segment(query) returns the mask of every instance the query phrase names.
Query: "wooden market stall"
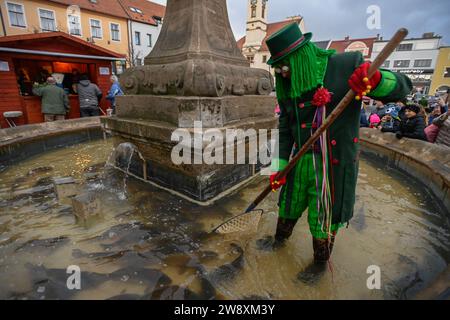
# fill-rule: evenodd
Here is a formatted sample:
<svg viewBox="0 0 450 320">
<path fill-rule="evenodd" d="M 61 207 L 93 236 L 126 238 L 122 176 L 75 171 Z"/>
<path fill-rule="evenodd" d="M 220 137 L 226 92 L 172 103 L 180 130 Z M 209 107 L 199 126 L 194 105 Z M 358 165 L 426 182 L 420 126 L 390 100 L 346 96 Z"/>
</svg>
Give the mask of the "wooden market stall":
<svg viewBox="0 0 450 320">
<path fill-rule="evenodd" d="M 20 112 L 24 115 L 14 120 L 17 125 L 40 123 L 45 120 L 41 111 L 41 97 L 33 96 L 32 89 L 34 82 L 43 83 L 48 75 L 53 75 L 59 79 L 59 84 L 68 93 L 71 108 L 68 119 L 80 118 L 79 102 L 76 93 L 76 78 L 81 74 L 87 74 L 92 82 L 97 84 L 105 97 L 110 87 L 110 77 L 113 71 L 113 62 L 120 61 L 125 61 L 125 56 L 118 54 L 62 32 L 51 32 L 47 33 L 0 37 L 0 128 L 10 127 L 4 116 L 4 112 Z M 104 111 L 110 106 L 104 97 L 101 102 L 100 106 Z"/>
</svg>

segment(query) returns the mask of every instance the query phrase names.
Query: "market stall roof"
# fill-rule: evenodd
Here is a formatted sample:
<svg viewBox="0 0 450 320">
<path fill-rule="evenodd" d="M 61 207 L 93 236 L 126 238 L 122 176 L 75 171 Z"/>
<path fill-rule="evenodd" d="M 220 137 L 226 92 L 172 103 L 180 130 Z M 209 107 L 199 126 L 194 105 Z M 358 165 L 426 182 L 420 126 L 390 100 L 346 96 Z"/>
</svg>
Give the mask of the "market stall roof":
<svg viewBox="0 0 450 320">
<path fill-rule="evenodd" d="M 10 36 L 0 37 L 0 52 L 6 52 L 45 55 L 60 57 L 66 57 L 83 58 L 103 60 L 109 60 L 113 61 L 118 60 L 124 61 L 126 59 L 125 55 L 122 55 L 75 37 L 62 32 L 44 32 L 46 33 L 31 34 Z"/>
</svg>

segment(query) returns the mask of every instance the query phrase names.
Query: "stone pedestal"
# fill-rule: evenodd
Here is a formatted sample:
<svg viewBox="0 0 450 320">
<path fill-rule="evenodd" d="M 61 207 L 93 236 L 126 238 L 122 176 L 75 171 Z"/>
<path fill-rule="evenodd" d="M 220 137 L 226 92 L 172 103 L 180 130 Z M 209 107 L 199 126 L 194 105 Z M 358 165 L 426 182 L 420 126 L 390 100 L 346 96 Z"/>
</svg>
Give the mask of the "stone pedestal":
<svg viewBox="0 0 450 320">
<path fill-rule="evenodd" d="M 249 63 L 242 55 L 233 36 L 228 19 L 226 0 L 168 0 L 165 17 L 161 33 L 153 51 L 145 60 L 145 65 L 129 69 L 119 78 L 126 95 L 117 98 L 116 116 L 102 118 L 103 128 L 113 135 L 116 147 L 122 143 L 132 143 L 145 160 L 133 156 L 130 169 L 133 174 L 198 202 L 206 202 L 220 197 L 254 175 L 261 166 L 250 161 L 236 162 L 232 164 L 175 164 L 172 160 L 172 150 L 179 143 L 172 140 L 172 134 L 178 129 L 186 129 L 193 134 L 194 124 L 200 122 L 203 129 L 214 128 L 222 132 L 232 128 L 245 130 L 255 129 L 254 138 L 259 139 L 258 129 L 276 129 L 277 120 L 274 115 L 276 99 L 269 96 L 273 89 L 273 78 L 267 70 L 249 68 Z M 207 145 L 203 144 L 194 148 L 193 154 L 202 155 Z M 230 148 L 240 148 L 236 141 Z M 243 143 L 248 149 L 248 141 Z"/>
</svg>

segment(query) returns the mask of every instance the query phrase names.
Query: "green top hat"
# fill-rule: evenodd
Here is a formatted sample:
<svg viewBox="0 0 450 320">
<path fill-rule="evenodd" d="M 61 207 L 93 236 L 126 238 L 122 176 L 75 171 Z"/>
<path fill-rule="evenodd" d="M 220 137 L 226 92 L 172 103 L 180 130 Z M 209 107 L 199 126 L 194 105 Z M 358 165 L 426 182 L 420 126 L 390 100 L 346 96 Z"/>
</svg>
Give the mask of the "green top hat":
<svg viewBox="0 0 450 320">
<path fill-rule="evenodd" d="M 291 53 L 300 48 L 306 44 L 310 41 L 312 37 L 312 33 L 307 33 L 303 34 L 299 27 L 297 23 L 293 23 L 286 26 L 275 33 L 266 40 L 267 45 L 271 54 L 271 58 L 267 62 L 268 65 L 272 65 L 281 60 Z"/>
</svg>

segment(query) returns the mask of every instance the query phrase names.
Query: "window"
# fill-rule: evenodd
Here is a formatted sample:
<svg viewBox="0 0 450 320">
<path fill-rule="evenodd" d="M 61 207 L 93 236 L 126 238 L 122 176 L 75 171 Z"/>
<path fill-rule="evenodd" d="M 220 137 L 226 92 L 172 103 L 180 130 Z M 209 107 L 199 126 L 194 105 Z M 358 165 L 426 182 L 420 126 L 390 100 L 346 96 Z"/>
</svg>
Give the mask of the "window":
<svg viewBox="0 0 450 320">
<path fill-rule="evenodd" d="M 152 43 L 152 34 L 147 34 L 148 40 L 148 47 L 152 47 L 153 46 Z"/>
<path fill-rule="evenodd" d="M 401 44 L 397 47 L 397 51 L 412 51 L 413 47 L 413 44 L 411 43 L 407 44 Z"/>
<path fill-rule="evenodd" d="M 251 11 L 251 18 L 256 18 L 256 6 L 252 6 Z"/>
<path fill-rule="evenodd" d="M 76 15 L 70 15 L 68 16 L 69 24 L 69 33 L 72 35 L 76 35 L 81 36 L 81 28 L 80 17 Z"/>
<path fill-rule="evenodd" d="M 25 28 L 26 26 L 25 20 L 24 9 L 23 5 L 19 4 L 11 3 L 7 3 L 8 13 L 11 26 Z"/>
<path fill-rule="evenodd" d="M 408 68 L 410 65 L 410 60 L 395 60 L 394 63 L 394 67 L 397 68 Z"/>
<path fill-rule="evenodd" d="M 136 66 L 140 66 L 144 64 L 142 64 L 142 59 L 140 58 L 136 58 Z"/>
<path fill-rule="evenodd" d="M 431 67 L 432 60 L 430 59 L 418 59 L 420 60 L 415 60 L 414 65 L 414 67 Z"/>
<path fill-rule="evenodd" d="M 388 60 L 386 60 L 382 65 L 381 67 L 384 68 L 389 68 L 390 66 L 390 61 Z"/>
<path fill-rule="evenodd" d="M 446 71 L 444 73 L 444 78 L 450 78 L 450 67 L 446 67 Z"/>
<path fill-rule="evenodd" d="M 141 44 L 141 33 L 136 31 L 135 34 L 135 44 L 140 46 Z"/>
<path fill-rule="evenodd" d="M 253 64 L 254 62 L 254 56 L 250 56 L 247 58 L 250 63 Z"/>
<path fill-rule="evenodd" d="M 111 39 L 114 41 L 120 41 L 120 35 L 119 24 L 111 23 Z"/>
<path fill-rule="evenodd" d="M 42 31 L 56 31 L 55 15 L 53 11 L 48 10 L 44 9 L 39 9 L 39 15 L 41 27 Z"/>
<path fill-rule="evenodd" d="M 143 14 L 142 10 L 139 9 L 134 7 L 130 7 L 130 10 L 135 13 Z"/>
<path fill-rule="evenodd" d="M 267 56 L 265 55 L 264 54 L 262 59 L 263 61 L 261 62 L 266 63 L 267 61 Z"/>
<path fill-rule="evenodd" d="M 91 37 L 93 38 L 102 39 L 103 37 L 101 22 L 100 20 L 90 19 L 91 31 Z"/>
</svg>

